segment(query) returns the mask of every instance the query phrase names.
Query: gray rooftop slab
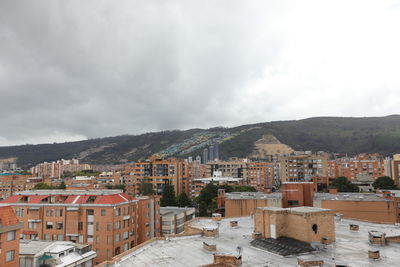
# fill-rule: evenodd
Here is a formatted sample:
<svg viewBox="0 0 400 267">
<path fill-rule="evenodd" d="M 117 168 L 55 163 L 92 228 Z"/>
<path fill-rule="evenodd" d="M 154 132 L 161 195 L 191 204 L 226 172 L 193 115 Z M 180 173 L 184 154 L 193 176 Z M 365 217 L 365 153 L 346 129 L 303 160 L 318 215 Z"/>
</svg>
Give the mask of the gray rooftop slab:
<svg viewBox="0 0 400 267">
<path fill-rule="evenodd" d="M 236 248 L 240 245 L 243 249 L 242 257 L 243 261 L 242 266 L 251 266 L 258 267 L 297 266 L 297 256 L 282 257 L 254 247 L 249 244 L 252 240 L 251 235 L 253 231 L 253 219 L 250 217 L 241 217 L 220 220 L 219 232 L 219 236 L 215 238 L 196 236 L 191 237 L 171 238 L 167 241 L 162 240 L 153 242 L 126 256 L 119 262 L 112 266 L 117 267 L 148 266 L 174 266 L 178 267 L 189 266 L 196 266 L 213 263 L 213 253 L 203 249 L 203 242 L 208 242 L 217 245 L 217 253 L 221 253 L 237 255 Z M 382 247 L 368 244 L 368 231 L 374 230 L 386 232 L 387 236 L 400 234 L 400 227 L 393 225 L 377 224 L 348 220 L 343 220 L 336 223 L 336 234 L 337 242 L 333 245 L 327 246 L 327 250 L 307 254 L 302 256 L 307 256 L 321 258 L 325 261 L 325 266 L 334 266 L 334 263 L 348 264 L 350 266 L 400 266 L 400 244 L 392 244 Z M 207 219 L 194 222 L 193 226 L 200 228 L 219 225 L 214 221 Z M 377 261 L 369 260 L 367 254 L 370 249 L 374 250 L 379 249 L 381 254 L 381 259 Z M 349 223 L 359 224 L 360 228 L 359 232 L 349 231 Z M 228 224 L 232 220 L 238 220 L 238 227 L 233 228 Z"/>
<path fill-rule="evenodd" d="M 272 193 L 268 194 L 260 192 L 233 192 L 231 193 L 226 193 L 227 199 L 233 199 L 231 200 L 240 199 L 280 199 L 282 198 L 282 194 L 280 193 Z"/>
<path fill-rule="evenodd" d="M 374 193 L 340 193 L 336 194 L 322 193 L 315 193 L 314 198 L 314 200 L 329 200 L 360 201 L 376 201 L 389 202 L 390 200 L 384 198 Z"/>
</svg>

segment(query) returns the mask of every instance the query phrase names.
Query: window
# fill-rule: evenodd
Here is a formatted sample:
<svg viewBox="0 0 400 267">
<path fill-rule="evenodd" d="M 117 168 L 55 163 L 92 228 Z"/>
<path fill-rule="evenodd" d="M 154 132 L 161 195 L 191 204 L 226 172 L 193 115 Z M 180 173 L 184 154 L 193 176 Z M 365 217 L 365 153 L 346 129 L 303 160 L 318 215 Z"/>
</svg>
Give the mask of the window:
<svg viewBox="0 0 400 267">
<path fill-rule="evenodd" d="M 318 231 L 318 227 L 317 224 L 313 224 L 312 226 L 312 230 L 313 230 L 316 235 Z"/>
<path fill-rule="evenodd" d="M 83 228 L 83 222 L 78 222 L 78 230 L 82 230 Z"/>
<path fill-rule="evenodd" d="M 116 210 L 116 216 L 120 216 L 121 212 L 121 210 L 122 209 L 118 208 Z"/>
<path fill-rule="evenodd" d="M 60 235 L 59 233 L 58 238 L 57 240 L 60 241 L 64 241 L 64 237 L 61 233 Z"/>
<path fill-rule="evenodd" d="M 117 221 L 115 224 L 115 228 L 118 229 L 120 229 L 120 221 Z"/>
<path fill-rule="evenodd" d="M 11 231 L 7 233 L 7 241 L 15 240 L 16 231 L 14 230 L 15 231 Z"/>
<path fill-rule="evenodd" d="M 110 231 L 111 229 L 111 224 L 107 224 L 107 231 Z"/>
<path fill-rule="evenodd" d="M 299 205 L 299 201 L 295 200 L 288 200 L 288 206 L 298 206 Z"/>
<path fill-rule="evenodd" d="M 45 234 L 44 237 L 45 240 L 50 240 L 50 235 L 49 234 Z"/>
<path fill-rule="evenodd" d="M 126 240 L 129 238 L 129 232 L 127 231 L 123 233 L 123 239 Z"/>
<path fill-rule="evenodd" d="M 14 256 L 15 252 L 14 250 L 11 250 L 7 252 L 6 255 L 6 262 L 9 262 L 14 260 Z"/>
<path fill-rule="evenodd" d="M 99 231 L 99 222 L 96 222 L 96 231 Z"/>
<path fill-rule="evenodd" d="M 120 241 L 120 236 L 118 233 L 115 237 L 115 241 L 117 242 Z"/>
<path fill-rule="evenodd" d="M 96 244 L 99 244 L 99 236 L 97 234 L 96 239 Z"/>
<path fill-rule="evenodd" d="M 53 223 L 51 222 L 47 222 L 46 227 L 46 229 L 53 229 Z"/>
<path fill-rule="evenodd" d="M 101 216 L 106 216 L 106 210 L 105 209 L 101 209 Z"/>
<path fill-rule="evenodd" d="M 124 251 L 127 251 L 129 248 L 129 243 L 125 243 L 124 246 Z"/>
<path fill-rule="evenodd" d="M 63 229 L 63 223 L 61 222 L 56 222 L 56 229 L 61 230 L 59 229 Z"/>
<path fill-rule="evenodd" d="M 93 242 L 93 235 L 88 235 L 87 238 L 87 242 Z"/>
<path fill-rule="evenodd" d="M 87 215 L 94 215 L 94 210 L 93 209 L 89 209 L 85 212 L 87 212 Z"/>
<path fill-rule="evenodd" d="M 33 265 L 33 259 L 31 258 L 19 258 L 19 266 L 22 267 L 32 267 Z"/>
<path fill-rule="evenodd" d="M 107 236 L 107 244 L 111 243 L 110 242 L 110 238 L 111 237 Z"/>
</svg>

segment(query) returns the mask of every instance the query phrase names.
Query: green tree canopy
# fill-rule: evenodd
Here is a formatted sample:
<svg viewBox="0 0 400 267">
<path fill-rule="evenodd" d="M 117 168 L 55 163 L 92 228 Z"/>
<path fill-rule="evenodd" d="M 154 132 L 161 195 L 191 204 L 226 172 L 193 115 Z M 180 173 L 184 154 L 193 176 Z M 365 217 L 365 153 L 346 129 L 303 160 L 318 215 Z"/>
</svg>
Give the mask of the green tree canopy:
<svg viewBox="0 0 400 267">
<path fill-rule="evenodd" d="M 177 203 L 179 207 L 188 207 L 192 206 L 192 202 L 188 196 L 185 192 L 183 192 L 178 196 L 177 201 Z"/>
<path fill-rule="evenodd" d="M 39 183 L 35 185 L 34 188 L 35 189 L 40 189 L 38 190 L 43 189 L 52 189 L 52 187 L 45 183 Z"/>
<path fill-rule="evenodd" d="M 372 185 L 375 189 L 396 189 L 396 186 L 394 182 L 390 177 L 386 176 L 382 176 L 377 178 Z"/>
<path fill-rule="evenodd" d="M 147 195 L 145 196 L 151 195 L 155 194 L 154 193 L 153 185 L 149 182 L 142 181 L 139 186 L 139 193 L 142 195 Z"/>
<path fill-rule="evenodd" d="M 359 190 L 358 186 L 350 182 L 346 177 L 342 176 L 341 177 L 337 177 L 332 183 L 332 187 L 338 189 L 339 192 L 359 192 Z"/>
<path fill-rule="evenodd" d="M 177 205 L 174 188 L 173 186 L 169 184 L 165 184 L 164 192 L 163 192 L 161 197 L 160 204 L 162 207 L 169 206 L 177 206 Z"/>
</svg>

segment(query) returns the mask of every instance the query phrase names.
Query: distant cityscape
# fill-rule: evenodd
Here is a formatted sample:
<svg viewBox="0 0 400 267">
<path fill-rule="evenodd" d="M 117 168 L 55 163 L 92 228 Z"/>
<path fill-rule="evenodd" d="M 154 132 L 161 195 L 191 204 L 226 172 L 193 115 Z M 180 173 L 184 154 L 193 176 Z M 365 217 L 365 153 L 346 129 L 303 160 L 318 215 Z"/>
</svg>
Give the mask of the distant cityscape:
<svg viewBox="0 0 400 267">
<path fill-rule="evenodd" d="M 296 253 L 296 242 L 310 244 L 319 243 L 328 251 L 339 251 L 343 229 L 337 229 L 350 219 L 352 224 L 381 229 L 377 224 L 400 224 L 400 194 L 397 190 L 400 180 L 400 154 L 385 157 L 379 154 L 361 154 L 350 156 L 323 152 L 295 151 L 281 144 L 274 143 L 275 154 L 264 154 L 259 157 L 220 159 L 219 142 L 213 141 L 203 147 L 203 154 L 185 159 L 155 155 L 144 160 L 114 166 L 82 164 L 78 159 L 65 159 L 37 164 L 28 170 L 18 169 L 16 158 L 0 159 L 0 192 L 2 215 L 15 218 L 10 225 L 0 224 L 0 233 L 8 233 L 4 238 L 11 241 L 2 243 L 2 251 L 15 251 L 1 254 L 0 263 L 19 262 L 19 266 L 34 266 L 43 260 L 47 266 L 60 266 L 69 259 L 78 264 L 84 254 L 86 260 L 81 262 L 81 266 L 129 266 L 124 255 L 134 255 L 142 257 L 138 249 L 143 246 L 160 246 L 170 238 L 194 235 L 209 236 L 220 246 L 219 239 L 240 225 L 253 241 L 246 243 L 247 250 L 252 251 L 257 248 L 280 255 L 282 251 L 275 249 L 282 245 L 279 236 L 289 238 L 285 255 L 310 253 L 316 249 L 308 244 Z M 274 228 L 278 213 L 287 229 L 299 229 L 300 225 L 293 224 L 299 214 L 313 218 L 304 222 L 307 226 L 311 221 L 326 220 L 310 230 L 322 232 L 316 236 L 291 234 L 289 230 L 281 232 Z M 225 257 L 217 253 L 214 257 L 214 264 L 231 262 L 235 266 L 246 263 L 246 258 Z M 204 241 L 204 250 L 216 251 L 212 241 Z M 382 234 L 381 239 L 386 243 L 396 243 L 397 238 L 388 239 Z M 278 266 L 287 260 L 273 258 Z M 183 246 L 183 241 L 175 240 L 173 246 Z M 220 226 L 215 222 L 228 223 L 230 227 Z M 339 245 L 335 248 L 325 248 L 335 242 Z M 318 261 L 332 261 L 321 256 Z M 251 266 L 252 259 L 247 258 L 247 266 Z M 38 252 L 32 248 L 37 246 L 43 252 Z M 299 256 L 296 260 L 310 261 Z M 378 242 L 374 236 L 370 243 Z M 259 145 L 265 148 L 265 144 L 260 141 Z"/>
</svg>

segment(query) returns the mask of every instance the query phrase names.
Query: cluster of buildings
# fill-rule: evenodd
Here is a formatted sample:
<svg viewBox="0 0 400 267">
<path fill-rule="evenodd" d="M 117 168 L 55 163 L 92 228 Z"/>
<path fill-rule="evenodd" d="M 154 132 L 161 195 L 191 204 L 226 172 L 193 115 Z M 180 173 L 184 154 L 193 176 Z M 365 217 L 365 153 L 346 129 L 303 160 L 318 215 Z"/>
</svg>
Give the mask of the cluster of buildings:
<svg viewBox="0 0 400 267">
<path fill-rule="evenodd" d="M 55 161 L 48 163 L 50 162 L 45 162 L 37 165 L 31 168 L 30 171 L 33 175 L 38 176 L 46 177 L 47 176 L 52 177 L 56 177 L 61 178 L 65 171 L 66 172 L 72 173 L 86 170 L 90 170 L 91 168 L 92 167 L 88 164 L 81 164 L 80 165 L 79 160 L 75 159 L 67 160 L 62 159 L 60 160 Z"/>
<path fill-rule="evenodd" d="M 38 183 L 45 183 L 56 187 L 62 182 L 71 190 L 105 189 L 111 186 L 123 186 L 128 194 L 134 196 L 140 193 L 141 184 L 151 184 L 155 194 L 161 194 L 166 184 L 173 185 L 176 194 L 186 193 L 190 197 L 196 197 L 199 193 L 210 181 L 235 185 L 244 185 L 254 187 L 257 191 L 268 192 L 279 189 L 282 183 L 289 182 L 314 182 L 317 191 L 327 191 L 333 180 L 340 176 L 344 176 L 359 186 L 362 191 L 372 191 L 372 184 L 377 177 L 388 176 L 392 178 L 397 186 L 400 181 L 400 155 L 395 155 L 391 158 L 385 158 L 378 154 L 362 154 L 352 157 L 331 155 L 323 152 L 313 153 L 309 151 L 295 152 L 288 154 L 277 155 L 263 159 L 254 158 L 231 158 L 227 160 L 220 160 L 207 154 L 206 163 L 199 156 L 195 159 L 161 158 L 154 156 L 147 159 L 119 166 L 115 169 L 85 176 L 73 175 L 76 173 L 88 170 L 99 169 L 99 166 L 92 166 L 88 164 L 80 164 L 78 160 L 59 160 L 55 162 L 39 164 L 31 169 L 31 175 L 21 174 L 17 172 L 1 173 L 0 186 L 0 198 L 11 196 L 14 192 L 30 190 Z M 207 153 L 213 151 L 212 156 L 218 155 L 218 144 L 207 147 Z"/>
</svg>

